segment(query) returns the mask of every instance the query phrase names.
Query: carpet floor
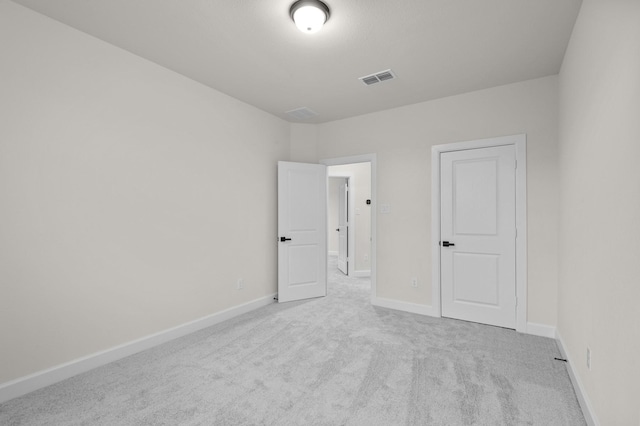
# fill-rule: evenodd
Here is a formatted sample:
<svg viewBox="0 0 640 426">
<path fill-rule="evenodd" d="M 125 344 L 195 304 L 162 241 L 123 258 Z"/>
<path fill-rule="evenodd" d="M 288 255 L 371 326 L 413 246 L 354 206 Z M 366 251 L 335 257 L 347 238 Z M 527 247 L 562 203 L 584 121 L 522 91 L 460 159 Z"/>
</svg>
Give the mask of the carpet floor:
<svg viewBox="0 0 640 426">
<path fill-rule="evenodd" d="M 555 340 L 521 334 L 506 329 L 447 319 L 438 319 L 371 306 L 369 279 L 348 278 L 338 273 L 333 257 L 330 262 L 330 282 L 327 297 L 305 301 L 271 305 L 179 339 L 88 372 L 0 405 L 0 425 L 444 425 L 581 425 L 585 424 L 564 363 L 553 359 L 560 355 Z"/>
</svg>

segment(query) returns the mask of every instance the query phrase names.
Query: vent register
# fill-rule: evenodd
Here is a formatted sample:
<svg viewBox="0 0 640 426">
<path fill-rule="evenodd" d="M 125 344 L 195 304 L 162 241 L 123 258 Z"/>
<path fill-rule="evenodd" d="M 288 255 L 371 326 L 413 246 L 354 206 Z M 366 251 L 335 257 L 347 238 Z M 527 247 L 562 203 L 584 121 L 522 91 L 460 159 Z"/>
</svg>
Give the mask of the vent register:
<svg viewBox="0 0 640 426">
<path fill-rule="evenodd" d="M 316 116 L 319 114 L 314 111 L 306 107 L 303 107 L 295 109 L 286 112 L 285 115 L 286 114 L 290 117 L 297 120 L 305 120 Z"/>
<path fill-rule="evenodd" d="M 395 79 L 396 77 L 392 70 L 388 68 L 388 70 L 381 71 L 376 73 L 365 76 L 358 78 L 366 85 L 371 85 L 379 83 L 390 80 Z"/>
<path fill-rule="evenodd" d="M 396 76 L 391 69 L 386 70 L 358 78 L 361 81 L 366 85 L 371 85 L 391 80 L 396 78 Z M 306 107 L 302 107 L 300 108 L 294 109 L 286 112 L 287 115 L 293 119 L 298 120 L 305 120 L 316 116 L 319 114 L 314 111 Z"/>
</svg>

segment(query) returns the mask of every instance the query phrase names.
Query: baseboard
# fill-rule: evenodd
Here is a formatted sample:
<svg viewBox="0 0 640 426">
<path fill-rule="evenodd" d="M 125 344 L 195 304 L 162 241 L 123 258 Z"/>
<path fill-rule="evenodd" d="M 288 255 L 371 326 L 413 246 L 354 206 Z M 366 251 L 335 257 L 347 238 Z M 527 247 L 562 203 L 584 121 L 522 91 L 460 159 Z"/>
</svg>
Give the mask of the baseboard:
<svg viewBox="0 0 640 426">
<path fill-rule="evenodd" d="M 432 306 L 424 305 L 384 298 L 375 297 L 371 301 L 372 305 L 413 313 L 435 317 L 441 317 L 435 311 Z M 556 327 L 534 323 L 527 323 L 526 333 L 528 334 L 555 339 L 556 337 Z"/>
<path fill-rule="evenodd" d="M 528 322 L 527 324 L 526 331 L 527 334 L 555 339 L 556 337 L 556 327 L 540 324 Z"/>
<path fill-rule="evenodd" d="M 351 274 L 352 277 L 370 277 L 371 275 L 371 271 L 369 270 L 361 270 L 357 271 L 352 271 Z"/>
<path fill-rule="evenodd" d="M 589 426 L 599 426 L 600 424 L 596 416 L 587 394 L 578 376 L 574 371 L 571 357 L 568 352 L 567 353 L 562 337 L 556 329 L 556 339 L 557 345 L 563 358 L 567 360 L 567 369 L 579 403 L 586 421 Z"/>
<path fill-rule="evenodd" d="M 8 382 L 0 384 L 0 403 L 7 401 L 104 365 L 205 328 L 273 303 L 275 293 L 222 311 L 154 334 L 99 352 Z"/>
<path fill-rule="evenodd" d="M 396 300 L 377 297 L 373 297 L 371 301 L 372 305 L 406 312 L 429 316 L 435 317 L 439 317 L 435 312 L 432 306 L 418 304 Z"/>
</svg>

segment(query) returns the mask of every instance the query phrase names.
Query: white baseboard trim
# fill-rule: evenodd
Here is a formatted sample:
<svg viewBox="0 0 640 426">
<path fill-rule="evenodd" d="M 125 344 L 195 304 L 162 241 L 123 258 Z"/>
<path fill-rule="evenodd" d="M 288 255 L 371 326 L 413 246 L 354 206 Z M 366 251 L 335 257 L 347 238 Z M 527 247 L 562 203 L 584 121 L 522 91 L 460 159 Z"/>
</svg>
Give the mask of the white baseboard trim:
<svg viewBox="0 0 640 426">
<path fill-rule="evenodd" d="M 369 270 L 361 270 L 357 271 L 352 271 L 351 276 L 354 277 L 370 277 L 371 275 L 371 271 Z"/>
<path fill-rule="evenodd" d="M 413 313 L 435 317 L 441 317 L 435 311 L 432 306 L 424 305 L 384 298 L 374 297 L 371 301 L 372 305 Z M 528 334 L 555 339 L 556 337 L 556 327 L 534 323 L 527 323 L 526 333 Z"/>
<path fill-rule="evenodd" d="M 272 294 L 222 311 L 136 340 L 102 351 L 84 357 L 4 383 L 0 384 L 0 403 L 10 400 L 101 366 L 197 331 L 273 303 L 276 294 Z"/>
<path fill-rule="evenodd" d="M 565 345 L 561 336 L 556 329 L 556 341 L 563 358 L 567 360 L 567 366 L 568 372 L 581 408 L 586 421 L 589 426 L 601 426 L 596 416 L 587 394 L 579 378 L 573 368 L 572 360 L 566 349 Z"/>
<path fill-rule="evenodd" d="M 396 300 L 377 297 L 373 297 L 371 301 L 372 305 L 406 312 L 429 316 L 435 317 L 439 317 L 439 315 L 436 315 L 432 306 L 418 304 Z"/>
<path fill-rule="evenodd" d="M 556 337 L 556 327 L 542 324 L 527 322 L 526 332 L 527 334 L 555 339 Z"/>
</svg>

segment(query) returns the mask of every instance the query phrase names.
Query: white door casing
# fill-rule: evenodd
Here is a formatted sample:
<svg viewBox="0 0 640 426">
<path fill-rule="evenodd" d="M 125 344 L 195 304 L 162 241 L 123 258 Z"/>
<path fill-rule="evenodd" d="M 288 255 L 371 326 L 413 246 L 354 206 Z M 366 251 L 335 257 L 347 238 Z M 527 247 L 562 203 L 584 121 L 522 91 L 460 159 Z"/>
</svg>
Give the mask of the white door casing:
<svg viewBox="0 0 640 426">
<path fill-rule="evenodd" d="M 442 315 L 448 317 L 515 329 L 516 319 L 515 238 L 515 152 L 513 146 L 503 146 L 441 153 L 441 271 Z"/>
<path fill-rule="evenodd" d="M 284 302 L 326 296 L 327 274 L 327 173 L 325 165 L 286 162 L 278 162 L 278 302 Z"/>
<path fill-rule="evenodd" d="M 345 178 L 343 183 L 341 183 L 339 187 L 338 216 L 338 259 L 337 266 L 340 271 L 348 275 L 348 262 L 349 228 L 348 230 L 349 225 L 348 221 L 349 215 L 349 197 L 348 190 L 349 192 L 348 178 Z"/>
</svg>

